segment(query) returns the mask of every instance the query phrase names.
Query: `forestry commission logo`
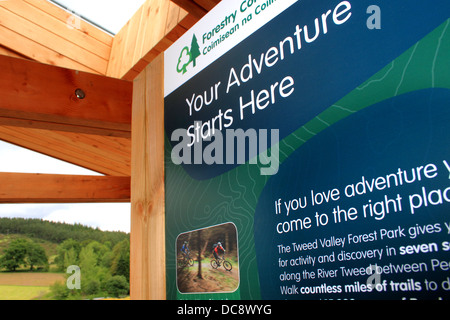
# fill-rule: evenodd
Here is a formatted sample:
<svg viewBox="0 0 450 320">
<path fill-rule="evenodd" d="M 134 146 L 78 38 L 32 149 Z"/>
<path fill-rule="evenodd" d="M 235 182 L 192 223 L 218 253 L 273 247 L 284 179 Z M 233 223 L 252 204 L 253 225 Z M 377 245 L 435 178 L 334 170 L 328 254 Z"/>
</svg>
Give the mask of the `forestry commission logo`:
<svg viewBox="0 0 450 320">
<path fill-rule="evenodd" d="M 192 68 L 196 67 L 196 59 L 201 55 L 200 48 L 198 44 L 196 37 L 194 33 L 191 43 L 190 47 L 186 46 L 181 50 L 178 60 L 177 66 L 176 68 L 178 73 L 184 74 L 187 72 L 187 68 L 192 62 Z"/>
</svg>

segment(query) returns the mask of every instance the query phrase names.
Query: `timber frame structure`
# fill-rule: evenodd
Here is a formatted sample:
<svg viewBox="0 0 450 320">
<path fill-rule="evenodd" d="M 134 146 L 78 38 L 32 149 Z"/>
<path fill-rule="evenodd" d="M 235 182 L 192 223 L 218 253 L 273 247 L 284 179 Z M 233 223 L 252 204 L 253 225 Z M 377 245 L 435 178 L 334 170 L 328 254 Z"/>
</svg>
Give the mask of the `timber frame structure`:
<svg viewBox="0 0 450 320">
<path fill-rule="evenodd" d="M 8 142 L 104 174 L 100 176 L 77 176 L 17 173 L 0 173 L 0 203 L 48 203 L 131 202 L 131 227 L 130 294 L 132 300 L 166 300 L 165 267 L 164 157 L 164 105 L 163 82 L 164 51 L 221 0 L 147 0 L 117 35 L 112 36 L 82 20 L 72 25 L 73 14 L 45 0 L 9 0 L 0 2 L 0 140 Z"/>
</svg>

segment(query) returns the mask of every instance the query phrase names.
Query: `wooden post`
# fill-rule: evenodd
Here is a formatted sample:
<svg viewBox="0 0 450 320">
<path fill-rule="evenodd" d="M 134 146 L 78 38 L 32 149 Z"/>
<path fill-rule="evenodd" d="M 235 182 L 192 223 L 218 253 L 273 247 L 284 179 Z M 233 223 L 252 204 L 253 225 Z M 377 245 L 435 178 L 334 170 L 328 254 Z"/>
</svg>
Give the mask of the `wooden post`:
<svg viewBox="0 0 450 320">
<path fill-rule="evenodd" d="M 131 181 L 131 229 L 130 288 L 132 300 L 166 300 L 165 243 L 164 179 L 164 94 L 163 89 L 164 73 L 163 68 L 164 60 L 162 54 L 148 65 L 134 81 L 133 88 L 132 123 L 132 158 Z"/>
</svg>

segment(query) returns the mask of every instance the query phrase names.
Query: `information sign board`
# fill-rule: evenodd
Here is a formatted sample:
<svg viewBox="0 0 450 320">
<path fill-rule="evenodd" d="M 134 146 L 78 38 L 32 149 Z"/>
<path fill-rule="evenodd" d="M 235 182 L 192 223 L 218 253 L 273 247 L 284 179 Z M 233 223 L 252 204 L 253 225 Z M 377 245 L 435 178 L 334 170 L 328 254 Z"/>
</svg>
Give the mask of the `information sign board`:
<svg viewBox="0 0 450 320">
<path fill-rule="evenodd" d="M 167 287 L 169 299 L 431 299 L 448 298 L 450 259 L 450 147 L 450 3 L 445 0 L 434 1 L 432 6 L 423 1 L 311 0 L 224 0 L 174 44 L 165 54 L 166 209 Z M 224 260 L 214 258 L 213 245 L 220 242 L 225 250 Z M 184 263 L 183 244 L 189 245 L 192 264 Z M 225 260 L 232 265 L 231 271 L 224 267 Z"/>
</svg>

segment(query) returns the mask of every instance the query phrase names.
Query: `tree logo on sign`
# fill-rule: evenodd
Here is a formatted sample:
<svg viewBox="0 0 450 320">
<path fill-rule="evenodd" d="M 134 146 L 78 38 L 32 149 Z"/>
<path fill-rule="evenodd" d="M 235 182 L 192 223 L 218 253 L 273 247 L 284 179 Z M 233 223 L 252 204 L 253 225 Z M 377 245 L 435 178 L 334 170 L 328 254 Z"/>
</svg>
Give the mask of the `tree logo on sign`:
<svg viewBox="0 0 450 320">
<path fill-rule="evenodd" d="M 192 63 L 192 67 L 196 67 L 196 62 L 197 58 L 201 55 L 200 48 L 196 37 L 194 33 L 192 40 L 190 48 L 186 46 L 181 50 L 177 65 L 177 72 L 180 73 L 185 74 L 187 71 L 187 67 Z"/>
</svg>

